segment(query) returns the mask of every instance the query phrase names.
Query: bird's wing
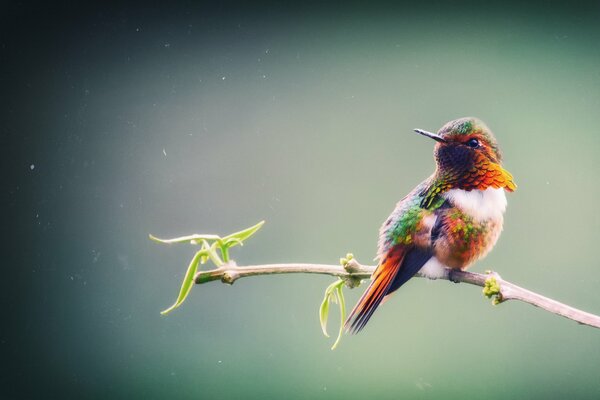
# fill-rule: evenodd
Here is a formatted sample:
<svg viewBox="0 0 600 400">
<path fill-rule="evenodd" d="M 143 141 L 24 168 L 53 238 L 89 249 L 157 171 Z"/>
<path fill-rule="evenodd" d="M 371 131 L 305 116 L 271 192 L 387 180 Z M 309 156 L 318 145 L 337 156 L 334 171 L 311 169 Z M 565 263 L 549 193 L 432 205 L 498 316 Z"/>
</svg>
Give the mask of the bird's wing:
<svg viewBox="0 0 600 400">
<path fill-rule="evenodd" d="M 396 290 L 414 276 L 433 255 L 433 251 L 431 243 L 431 220 L 435 225 L 435 219 L 428 219 L 437 209 L 446 207 L 446 201 L 436 193 L 432 195 L 427 208 L 422 205 L 423 199 L 427 194 L 432 184 L 430 179 L 417 186 L 413 191 L 399 202 L 392 214 L 380 229 L 379 254 L 380 263 L 372 275 L 372 281 L 350 314 L 345 324 L 346 329 L 352 333 L 357 333 L 362 330 L 384 298 Z"/>
<path fill-rule="evenodd" d="M 372 281 L 369 286 L 352 311 L 345 323 L 346 330 L 354 334 L 362 330 L 369 320 L 376 309 L 385 297 L 394 291 L 416 274 L 432 255 L 431 249 L 423 249 L 412 246 L 408 246 L 400 244 L 393 247 L 384 257 L 372 275 Z"/>
<path fill-rule="evenodd" d="M 390 295 L 399 288 L 417 273 L 433 255 L 433 251 L 432 248 L 426 248 L 414 247 L 407 251 L 406 255 L 398 272 L 387 292 L 386 297 Z"/>
</svg>

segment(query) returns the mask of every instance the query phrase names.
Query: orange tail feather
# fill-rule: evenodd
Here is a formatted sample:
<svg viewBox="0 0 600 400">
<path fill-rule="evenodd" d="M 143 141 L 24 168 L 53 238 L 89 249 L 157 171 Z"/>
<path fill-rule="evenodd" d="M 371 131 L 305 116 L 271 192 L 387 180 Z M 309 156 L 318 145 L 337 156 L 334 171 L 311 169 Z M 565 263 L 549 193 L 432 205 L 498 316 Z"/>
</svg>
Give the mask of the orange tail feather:
<svg viewBox="0 0 600 400">
<path fill-rule="evenodd" d="M 355 334 L 362 330 L 374 312 L 388 292 L 391 285 L 397 275 L 403 260 L 405 254 L 402 248 L 396 247 L 389 252 L 381 262 L 373 274 L 371 283 L 354 308 L 345 323 L 345 329 L 351 333 Z"/>
</svg>

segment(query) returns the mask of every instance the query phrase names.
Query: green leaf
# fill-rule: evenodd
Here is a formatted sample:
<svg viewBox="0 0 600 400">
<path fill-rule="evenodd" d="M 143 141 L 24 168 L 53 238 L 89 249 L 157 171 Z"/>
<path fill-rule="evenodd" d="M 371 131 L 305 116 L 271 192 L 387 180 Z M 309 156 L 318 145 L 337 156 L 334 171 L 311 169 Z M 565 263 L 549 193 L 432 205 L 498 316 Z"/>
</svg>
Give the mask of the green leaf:
<svg viewBox="0 0 600 400">
<path fill-rule="evenodd" d="M 331 302 L 338 303 L 340 308 L 340 325 L 337 338 L 330 350 L 335 350 L 341 340 L 344 329 L 344 324 L 346 317 L 346 308 L 344 295 L 342 290 L 345 283 L 342 279 L 339 279 L 326 288 L 324 297 L 319 310 L 320 323 L 323 333 L 326 337 L 330 337 L 327 331 L 327 324 L 330 304 Z"/>
<path fill-rule="evenodd" d="M 183 280 L 179 295 L 176 301 L 172 306 L 165 310 L 160 313 L 163 315 L 165 315 L 181 305 L 184 301 L 188 295 L 194 283 L 194 277 L 196 273 L 199 261 L 206 256 L 206 250 L 204 248 L 197 252 L 190 263 L 185 276 Z"/>
<path fill-rule="evenodd" d="M 228 248 L 233 246 L 237 244 L 243 246 L 243 241 L 237 238 L 233 237 L 231 238 L 223 239 L 222 242 L 222 246 L 224 246 Z"/>
<path fill-rule="evenodd" d="M 207 243 L 206 247 L 206 253 L 207 255 L 215 265 L 219 267 L 223 265 L 223 262 L 216 252 L 217 244 L 218 246 L 218 241 L 216 241 L 211 245 L 209 247 Z"/>
<path fill-rule="evenodd" d="M 334 292 L 338 300 L 338 303 L 340 307 L 340 326 L 337 339 L 331 349 L 331 350 L 335 350 L 339 343 L 342 337 L 344 329 L 344 325 L 346 317 L 346 311 L 345 300 L 342 288 L 344 283 L 342 280 L 341 284 L 337 285 Z"/>
<path fill-rule="evenodd" d="M 337 338 L 331 349 L 334 350 L 340 342 L 344 329 L 344 324 L 346 317 L 346 308 L 344 295 L 342 290 L 345 283 L 343 280 L 339 279 L 327 287 L 325 291 L 325 295 L 320 307 L 319 312 L 320 322 L 323 333 L 326 337 L 330 337 L 327 331 L 327 324 L 330 304 L 331 302 L 338 303 L 340 308 L 340 325 Z"/>
<path fill-rule="evenodd" d="M 154 241 L 159 243 L 168 244 L 190 242 L 190 244 L 196 244 L 194 245 L 200 244 L 204 241 L 221 239 L 218 235 L 204 234 L 196 234 L 170 239 L 161 239 L 156 237 L 149 233 L 149 238 Z"/>
<path fill-rule="evenodd" d="M 329 334 L 327 332 L 327 324 L 329 309 L 330 297 L 330 293 L 326 289 L 324 298 L 319 310 L 319 314 L 320 322 L 323 334 L 327 337 L 329 337 Z"/>
<path fill-rule="evenodd" d="M 265 221 L 262 221 L 251 227 L 229 235 L 223 238 L 217 235 L 207 234 L 196 234 L 170 239 L 160 239 L 150 234 L 149 238 L 154 241 L 165 244 L 182 243 L 188 242 L 194 245 L 202 245 L 201 249 L 195 254 L 189 265 L 180 290 L 179 295 L 175 303 L 167 309 L 161 312 L 163 315 L 168 313 L 182 304 L 188 295 L 194 282 L 194 277 L 198 269 L 198 264 L 204 264 L 210 259 L 217 267 L 221 267 L 225 262 L 229 262 L 229 254 L 228 249 L 237 244 L 242 245 L 244 240 L 248 238 L 261 228 Z M 217 249 L 221 250 L 221 255 L 223 259 L 219 256 Z"/>
<path fill-rule="evenodd" d="M 236 244 L 242 244 L 242 242 L 250 237 L 257 231 L 262 227 L 265 222 L 264 220 L 251 227 L 235 233 L 223 237 L 223 242 L 228 244 L 231 243 L 228 247 L 231 247 Z"/>
<path fill-rule="evenodd" d="M 234 246 L 236 244 L 243 245 L 242 241 L 236 238 L 229 238 L 227 239 L 220 239 L 216 241 L 215 242 L 215 243 L 219 248 L 221 252 L 222 258 L 224 263 L 228 263 L 229 261 L 229 248 Z"/>
</svg>

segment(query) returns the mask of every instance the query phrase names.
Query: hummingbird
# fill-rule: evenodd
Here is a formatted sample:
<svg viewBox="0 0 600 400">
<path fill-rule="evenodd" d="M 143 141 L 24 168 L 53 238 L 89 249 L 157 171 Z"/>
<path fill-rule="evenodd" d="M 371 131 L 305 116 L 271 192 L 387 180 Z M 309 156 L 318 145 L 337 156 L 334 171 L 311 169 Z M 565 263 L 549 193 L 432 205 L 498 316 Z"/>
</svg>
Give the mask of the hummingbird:
<svg viewBox="0 0 600 400">
<path fill-rule="evenodd" d="M 380 228 L 377 255 L 378 265 L 372 275 L 370 284 L 345 322 L 346 331 L 357 333 L 363 329 L 379 305 L 418 272 L 432 279 L 442 278 L 449 270 L 465 270 L 477 260 L 487 255 L 497 242 L 503 226 L 503 216 L 507 203 L 505 191 L 512 192 L 517 188 L 512 176 L 502 165 L 502 155 L 492 131 L 480 120 L 471 116 L 447 122 L 436 134 L 418 128 L 413 131 L 435 141 L 434 156 L 436 167 L 434 173 L 398 202 L 394 210 Z"/>
</svg>

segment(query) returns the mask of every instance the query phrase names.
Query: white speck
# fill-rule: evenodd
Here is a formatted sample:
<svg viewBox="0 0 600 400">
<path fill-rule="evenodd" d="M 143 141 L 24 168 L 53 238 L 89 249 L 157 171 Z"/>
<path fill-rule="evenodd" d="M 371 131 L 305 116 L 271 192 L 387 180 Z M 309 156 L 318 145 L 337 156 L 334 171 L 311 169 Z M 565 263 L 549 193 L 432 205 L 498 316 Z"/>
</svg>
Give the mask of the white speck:
<svg viewBox="0 0 600 400">
<path fill-rule="evenodd" d="M 551 183 L 548 181 L 545 183 L 548 185 Z"/>
<path fill-rule="evenodd" d="M 131 268 L 128 260 L 128 256 L 127 255 L 119 254 L 117 257 L 117 259 L 123 270 L 130 270 Z"/>
<path fill-rule="evenodd" d="M 165 157 L 167 156 L 167 154 L 165 148 L 163 148 L 162 151 Z"/>
<path fill-rule="evenodd" d="M 169 48 L 170 47 L 170 43 L 165 43 L 164 46 L 165 48 Z"/>
<path fill-rule="evenodd" d="M 225 80 L 227 78 L 224 76 L 220 79 Z"/>
<path fill-rule="evenodd" d="M 70 278 L 73 282 L 74 278 L 73 275 L 72 277 L 71 275 Z"/>
<path fill-rule="evenodd" d="M 270 50 L 271 49 L 266 49 L 265 52 L 265 54 L 269 54 Z"/>
<path fill-rule="evenodd" d="M 33 164 L 30 165 L 30 170 L 34 170 L 35 169 L 35 165 Z"/>
<path fill-rule="evenodd" d="M 137 29 L 136 27 L 136 32 L 139 32 L 140 30 L 139 26 Z"/>
<path fill-rule="evenodd" d="M 325 387 L 327 386 L 323 387 L 323 391 L 327 391 L 327 387 Z"/>
<path fill-rule="evenodd" d="M 266 79 L 266 75 L 262 75 L 263 79 Z"/>
<path fill-rule="evenodd" d="M 419 378 L 419 379 L 415 384 L 418 389 L 423 390 L 431 389 L 432 387 L 432 385 L 428 382 L 424 381 L 423 378 Z"/>
<path fill-rule="evenodd" d="M 171 371 L 170 374 L 171 376 L 175 376 L 177 374 L 173 371 Z"/>
<path fill-rule="evenodd" d="M 221 364 L 222 362 L 222 360 L 218 360 L 218 363 Z"/>
</svg>

